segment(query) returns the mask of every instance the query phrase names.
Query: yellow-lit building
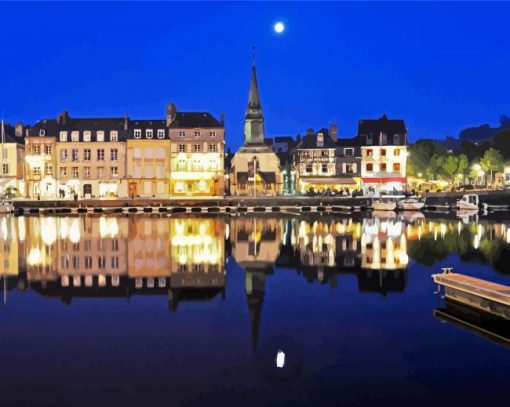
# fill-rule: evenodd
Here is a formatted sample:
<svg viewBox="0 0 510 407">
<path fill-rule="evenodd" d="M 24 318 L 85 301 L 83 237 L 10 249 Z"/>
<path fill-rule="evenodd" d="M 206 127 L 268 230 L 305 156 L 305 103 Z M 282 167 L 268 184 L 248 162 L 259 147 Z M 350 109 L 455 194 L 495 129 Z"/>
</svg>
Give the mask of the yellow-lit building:
<svg viewBox="0 0 510 407">
<path fill-rule="evenodd" d="M 129 122 L 127 117 L 111 118 L 71 118 L 67 112 L 63 112 L 54 120 L 47 120 L 48 127 L 53 129 L 52 133 L 57 134 L 56 153 L 57 168 L 56 173 L 58 198 L 73 198 L 75 193 L 80 198 L 104 198 L 123 197 L 127 194 L 124 181 L 126 172 L 126 140 Z"/>
<path fill-rule="evenodd" d="M 170 177 L 170 142 L 168 134 L 168 129 L 165 120 L 138 120 L 130 122 L 130 130 L 127 142 L 127 178 L 126 180 L 128 196 L 133 197 L 141 196 L 146 197 L 168 197 L 169 193 Z"/>
<path fill-rule="evenodd" d="M 171 144 L 170 194 L 175 197 L 200 196 L 223 196 L 225 187 L 224 180 L 224 158 L 225 134 L 223 120 L 220 122 L 207 112 L 178 112 L 172 103 L 167 106 L 167 124 L 169 129 Z"/>
<path fill-rule="evenodd" d="M 28 133 L 25 139 L 25 196 L 31 198 L 57 198 L 57 184 L 55 171 L 56 165 L 56 150 L 57 130 L 53 123 L 54 120 L 45 119 L 38 122 L 32 127 L 28 129 Z"/>
<path fill-rule="evenodd" d="M 5 193 L 11 193 L 11 195 L 24 196 L 25 192 L 24 171 L 24 163 L 25 149 L 23 133 L 23 127 L 20 123 L 13 127 L 2 123 L 3 138 L 1 139 L 0 152 L 0 197 Z"/>
</svg>

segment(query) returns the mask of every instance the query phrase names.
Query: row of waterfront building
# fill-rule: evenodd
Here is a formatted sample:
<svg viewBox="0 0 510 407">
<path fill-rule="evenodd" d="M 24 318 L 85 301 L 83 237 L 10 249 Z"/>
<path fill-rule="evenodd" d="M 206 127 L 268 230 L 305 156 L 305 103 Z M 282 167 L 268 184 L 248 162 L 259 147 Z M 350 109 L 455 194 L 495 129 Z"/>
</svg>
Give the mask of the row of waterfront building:
<svg viewBox="0 0 510 407">
<path fill-rule="evenodd" d="M 266 138 L 255 65 L 253 65 L 244 128 L 244 145 L 234 154 L 225 149 L 225 130 L 223 114 L 220 121 L 208 112 L 180 112 L 173 103 L 168 104 L 165 118 L 134 120 L 127 116 L 112 118 L 73 118 L 66 111 L 54 118 L 41 120 L 30 126 L 19 124 L 15 126 L 3 125 L 0 159 L 2 166 L 0 185 L 0 195 L 14 193 L 20 197 L 51 199 L 74 198 L 225 196 L 272 196 L 332 191 L 342 192 L 362 191 L 401 192 L 406 189 L 407 131 L 404 121 L 388 119 L 385 115 L 378 119 L 360 120 L 357 135 L 352 138 L 339 138 L 336 124 L 315 132 L 309 129 L 304 136 Z"/>
</svg>

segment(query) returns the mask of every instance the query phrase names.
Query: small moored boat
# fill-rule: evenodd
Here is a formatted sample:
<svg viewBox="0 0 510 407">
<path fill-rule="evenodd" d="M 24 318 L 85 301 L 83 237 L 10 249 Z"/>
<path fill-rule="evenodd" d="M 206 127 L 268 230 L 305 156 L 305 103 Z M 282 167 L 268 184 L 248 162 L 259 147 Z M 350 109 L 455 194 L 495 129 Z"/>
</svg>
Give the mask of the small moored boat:
<svg viewBox="0 0 510 407">
<path fill-rule="evenodd" d="M 379 200 L 374 200 L 372 204 L 372 209 L 375 211 L 393 211 L 397 208 L 397 204 L 394 200 L 388 199 L 377 199 Z"/>
<path fill-rule="evenodd" d="M 7 201 L 0 201 L 0 214 L 8 214 L 13 212 L 14 208 L 11 202 Z"/>
<path fill-rule="evenodd" d="M 477 194 L 465 194 L 461 199 L 456 201 L 456 208 L 462 210 L 479 210 L 480 208 L 480 203 L 479 198 Z"/>
<path fill-rule="evenodd" d="M 421 201 L 417 198 L 407 198 L 398 202 L 398 208 L 405 211 L 418 211 L 422 209 L 425 205 L 425 203 Z"/>
</svg>

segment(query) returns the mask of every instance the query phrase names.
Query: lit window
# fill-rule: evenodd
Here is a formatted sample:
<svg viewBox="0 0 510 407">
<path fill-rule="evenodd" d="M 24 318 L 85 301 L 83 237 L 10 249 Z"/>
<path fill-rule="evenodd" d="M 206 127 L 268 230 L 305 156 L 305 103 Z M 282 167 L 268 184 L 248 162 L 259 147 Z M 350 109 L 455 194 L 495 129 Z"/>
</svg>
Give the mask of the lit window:
<svg viewBox="0 0 510 407">
<path fill-rule="evenodd" d="M 62 149 L 60 153 L 61 161 L 66 161 L 68 157 L 67 150 L 68 149 Z"/>
<path fill-rule="evenodd" d="M 71 141 L 74 142 L 78 142 L 79 140 L 79 132 L 77 131 L 72 131 L 71 134 Z"/>
<path fill-rule="evenodd" d="M 368 157 L 372 157 L 373 155 L 373 151 L 372 149 L 368 149 L 366 150 L 366 154 Z"/>
<path fill-rule="evenodd" d="M 45 155 L 51 155 L 52 153 L 52 146 L 47 144 L 44 147 Z"/>
<path fill-rule="evenodd" d="M 163 129 L 158 129 L 157 132 L 157 137 L 160 139 L 164 139 L 165 137 L 165 130 Z"/>
<path fill-rule="evenodd" d="M 384 157 L 386 156 L 386 149 L 381 149 L 381 156 Z"/>
<path fill-rule="evenodd" d="M 99 142 L 103 142 L 104 140 L 104 131 L 97 131 L 97 135 L 96 135 L 98 143 Z"/>
<path fill-rule="evenodd" d="M 201 145 L 199 144 L 194 144 L 194 152 L 200 152 L 201 150 Z"/>
<path fill-rule="evenodd" d="M 394 156 L 400 156 L 400 149 L 398 148 L 394 150 Z"/>
<path fill-rule="evenodd" d="M 118 140 L 118 132 L 114 130 L 110 131 L 110 141 L 113 142 L 117 142 Z"/>
<path fill-rule="evenodd" d="M 400 163 L 394 163 L 393 166 L 393 171 L 395 172 L 399 172 L 400 170 Z"/>
<path fill-rule="evenodd" d="M 62 178 L 66 178 L 67 176 L 67 168 L 65 167 L 61 167 L 60 170 L 60 177 Z"/>
<path fill-rule="evenodd" d="M 117 161 L 118 159 L 118 149 L 111 149 L 111 160 L 113 161 Z"/>
<path fill-rule="evenodd" d="M 84 131 L 83 134 L 83 141 L 86 142 L 90 142 L 91 140 L 91 131 Z"/>
<path fill-rule="evenodd" d="M 146 138 L 148 139 L 152 139 L 153 137 L 153 130 L 151 129 L 146 129 Z"/>
<path fill-rule="evenodd" d="M 62 142 L 66 142 L 67 140 L 67 131 L 61 131 L 60 134 L 60 141 Z"/>
<path fill-rule="evenodd" d="M 381 167 L 380 168 L 382 172 L 385 172 L 387 170 L 387 166 L 386 163 L 381 163 Z"/>
<path fill-rule="evenodd" d="M 186 152 L 186 145 L 184 144 L 179 144 L 178 147 L 178 151 L 183 153 Z"/>
<path fill-rule="evenodd" d="M 142 134 L 142 133 L 141 129 L 135 129 L 134 132 L 134 138 L 136 139 L 140 139 Z"/>
<path fill-rule="evenodd" d="M 32 154 L 35 155 L 40 155 L 41 150 L 40 149 L 40 145 L 33 145 L 32 148 Z"/>
<path fill-rule="evenodd" d="M 118 167 L 111 167 L 111 176 L 114 177 L 118 176 Z"/>
</svg>

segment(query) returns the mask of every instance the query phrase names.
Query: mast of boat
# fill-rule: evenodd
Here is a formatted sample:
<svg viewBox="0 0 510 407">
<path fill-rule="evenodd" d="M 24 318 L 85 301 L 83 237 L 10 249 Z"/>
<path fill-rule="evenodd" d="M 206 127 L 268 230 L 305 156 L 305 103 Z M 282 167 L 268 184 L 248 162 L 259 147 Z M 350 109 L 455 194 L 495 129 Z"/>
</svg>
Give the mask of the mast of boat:
<svg viewBox="0 0 510 407">
<path fill-rule="evenodd" d="M 2 114 L 1 125 L 1 172 L 0 183 L 2 194 L 3 192 L 3 188 L 5 181 L 4 171 L 5 157 L 5 151 L 4 153 L 5 145 L 5 138 L 4 121 L 3 116 Z"/>
</svg>

